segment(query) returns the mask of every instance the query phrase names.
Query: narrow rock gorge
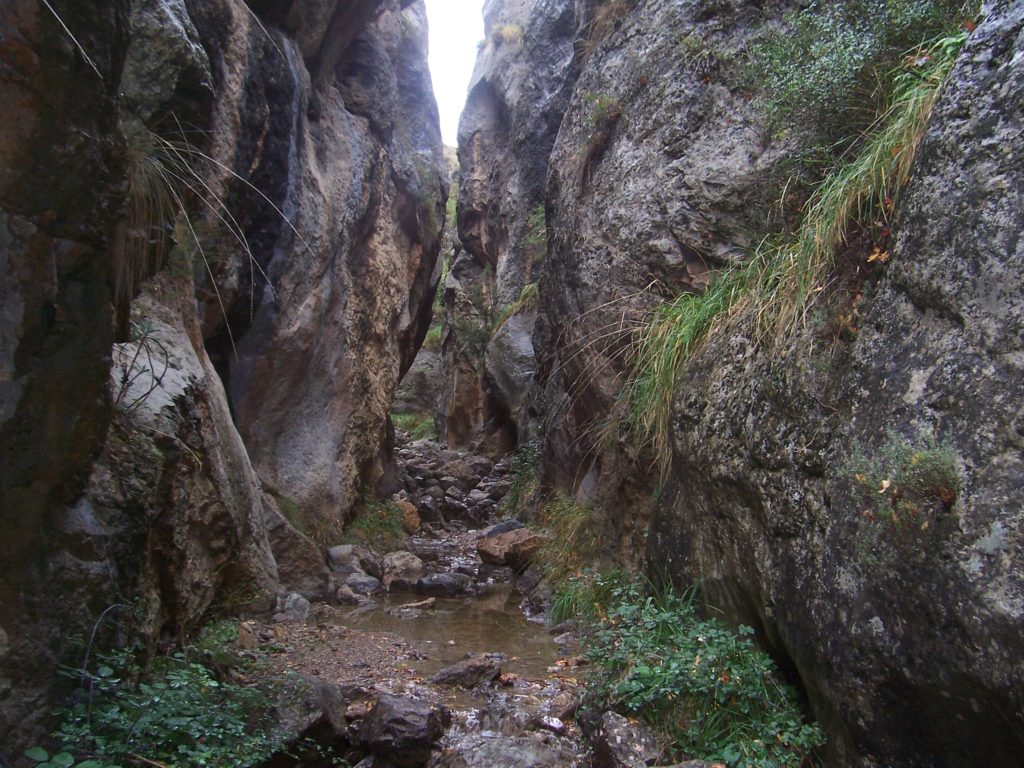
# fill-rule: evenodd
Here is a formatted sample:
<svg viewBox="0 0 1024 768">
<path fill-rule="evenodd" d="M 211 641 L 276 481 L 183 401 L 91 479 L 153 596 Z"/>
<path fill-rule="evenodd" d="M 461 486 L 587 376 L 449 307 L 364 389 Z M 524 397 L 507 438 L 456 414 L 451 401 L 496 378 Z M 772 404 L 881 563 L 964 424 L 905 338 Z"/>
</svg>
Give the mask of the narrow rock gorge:
<svg viewBox="0 0 1024 768">
<path fill-rule="evenodd" d="M 426 16 L 421 2 L 197 2 L 41 3 L 6 2 L 2 10 L 3 188 L 2 498 L 4 537 L 0 583 L 0 740 L 12 751 L 38 737 L 58 662 L 68 662 L 72 636 L 107 629 L 100 615 L 131 611 L 137 628 L 156 640 L 189 634 L 218 604 L 271 609 L 280 588 L 320 598 L 328 594 L 327 567 L 317 545 L 339 529 L 381 480 L 388 442 L 387 413 L 392 392 L 428 328 L 448 183 L 426 57 Z"/>
<path fill-rule="evenodd" d="M 5 0 L 0 6 L 0 637 L 0 764 L 31 765 L 452 766 L 1013 766 L 1024 752 L 1024 245 L 1024 6 L 1011 0 L 845 0 L 833 4 L 698 0 L 489 0 L 455 149 L 443 147 L 428 60 L 425 0 Z M 208 731 L 183 737 L 175 763 L 124 746 L 151 724 L 135 708 L 120 753 L 105 753 L 93 706 L 169 667 L 167 690 L 201 692 Z M 771 731 L 724 736 L 731 715 L 771 709 Z M 233 729 L 242 746 L 204 762 L 194 756 Z M 170 710 L 171 692 L 146 701 L 163 723 L 194 722 Z M 232 700 L 203 698 L 241 690 L 238 722 Z"/>
</svg>

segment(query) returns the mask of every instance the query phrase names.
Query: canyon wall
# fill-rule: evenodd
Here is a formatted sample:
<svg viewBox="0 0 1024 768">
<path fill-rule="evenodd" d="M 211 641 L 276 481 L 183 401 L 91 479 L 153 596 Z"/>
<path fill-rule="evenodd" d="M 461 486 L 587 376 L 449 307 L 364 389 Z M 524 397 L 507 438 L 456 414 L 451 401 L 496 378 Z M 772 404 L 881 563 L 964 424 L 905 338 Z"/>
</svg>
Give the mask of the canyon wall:
<svg viewBox="0 0 1024 768">
<path fill-rule="evenodd" d="M 549 156 L 545 198 L 547 253 L 541 267 L 533 342 L 546 485 L 590 505 L 603 542 L 624 563 L 642 556 L 652 578 L 702 586 L 707 602 L 730 622 L 749 624 L 804 695 L 829 736 L 827 761 L 836 766 L 1011 764 L 1021 751 L 1022 501 L 1024 477 L 1021 435 L 1020 174 L 1017 150 L 1024 127 L 1020 8 L 1009 2 L 988 2 L 931 117 L 909 184 L 893 210 L 891 258 L 883 265 L 835 275 L 806 322 L 776 345 L 761 339 L 750 311 L 719 328 L 683 370 L 672 394 L 667 469 L 659 472 L 653 452 L 630 432 L 621 396 L 633 355 L 633 332 L 651 308 L 682 293 L 700 293 L 716 273 L 744 261 L 777 220 L 787 163 L 801 145 L 769 124 L 742 75 L 751 48 L 800 4 L 642 1 L 560 5 L 578 13 L 570 95 Z M 459 219 L 468 248 L 496 253 L 509 236 L 497 225 L 508 205 L 478 179 L 533 152 L 509 147 L 508 129 L 490 133 L 465 135 Z M 919 499 L 893 495 L 890 486 L 901 465 L 933 475 Z M 523 46 L 543 65 L 551 51 L 535 51 L 547 32 L 527 26 Z M 484 111 L 470 99 L 463 126 Z"/>
<path fill-rule="evenodd" d="M 107 644 L 128 626 L 150 643 L 187 637 L 200 621 L 223 612 L 272 609 L 282 589 L 323 597 L 330 583 L 319 544 L 330 539 L 380 478 L 390 395 L 427 330 L 447 184 L 426 60 L 426 19 L 422 2 L 275 2 L 140 0 L 122 3 L 6 3 L 0 11 L 0 98 L 6 117 L 0 129 L 0 405 L 0 519 L 6 532 L 0 553 L 0 740 L 9 756 L 39 737 L 47 721 L 58 662 L 75 662 L 90 631 Z"/>
<path fill-rule="evenodd" d="M 443 430 L 450 448 L 477 444 L 498 455 L 535 436 L 538 417 L 533 388 L 535 356 L 531 337 L 536 316 L 536 285 L 546 251 L 544 190 L 550 152 L 577 73 L 574 44 L 583 15 L 571 2 L 491 2 L 484 7 L 485 33 L 459 127 L 459 164 L 458 232 L 463 250 L 453 261 L 444 288 L 446 317 L 443 353 L 445 386 L 440 409 Z"/>
</svg>

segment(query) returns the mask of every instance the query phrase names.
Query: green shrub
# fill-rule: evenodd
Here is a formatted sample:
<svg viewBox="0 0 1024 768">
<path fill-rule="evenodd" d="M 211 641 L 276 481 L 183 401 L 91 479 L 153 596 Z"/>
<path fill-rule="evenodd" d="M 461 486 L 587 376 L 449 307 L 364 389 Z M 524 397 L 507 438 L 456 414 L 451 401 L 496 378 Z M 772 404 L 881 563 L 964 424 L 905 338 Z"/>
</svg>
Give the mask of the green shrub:
<svg viewBox="0 0 1024 768">
<path fill-rule="evenodd" d="M 702 294 L 685 294 L 655 309 L 642 325 L 635 339 L 633 369 L 625 392 L 633 432 L 654 446 L 664 469 L 669 457 L 669 416 L 677 379 L 684 365 L 722 322 L 750 309 L 759 339 L 780 341 L 803 324 L 813 300 L 819 296 L 833 266 L 836 249 L 855 237 L 872 242 L 874 222 L 887 224 L 900 191 L 905 184 L 939 90 L 967 37 L 966 31 L 935 40 L 908 55 L 899 67 L 888 74 L 890 102 L 868 130 L 857 154 L 835 165 L 807 202 L 799 228 L 794 233 L 765 238 L 747 262 L 717 276 Z M 889 257 L 876 246 L 866 261 L 883 261 Z"/>
<path fill-rule="evenodd" d="M 46 768 L 54 766 L 85 768 L 114 768 L 141 763 L 179 768 L 199 766 L 231 768 L 257 765 L 284 747 L 287 735 L 272 733 L 272 710 L 280 689 L 280 682 L 264 682 L 254 687 L 232 682 L 233 670 L 252 667 L 253 662 L 242 658 L 232 646 L 238 635 L 234 625 L 219 624 L 206 631 L 197 644 L 155 659 L 143 668 L 134 654 L 125 650 L 98 655 L 96 670 L 68 670 L 64 673 L 79 685 L 75 702 L 59 712 L 61 725 L 53 737 L 62 748 L 54 755 L 37 746 L 25 755 Z"/>
<path fill-rule="evenodd" d="M 898 529 L 908 525 L 926 530 L 934 520 L 936 513 L 950 509 L 958 498 L 961 488 L 960 474 L 955 451 L 951 446 L 939 443 L 933 435 L 912 443 L 891 430 L 882 446 L 868 456 L 858 444 L 842 474 L 852 482 L 859 498 L 859 511 L 864 519 L 872 523 L 879 521 L 888 522 Z"/>
<path fill-rule="evenodd" d="M 967 19 L 968 10 L 975 10 L 978 3 L 965 3 L 961 0 L 844 0 L 830 3 L 817 2 L 791 16 L 786 29 L 773 34 L 754 48 L 749 71 L 750 80 L 758 85 L 772 124 L 778 129 L 795 128 L 813 136 L 815 145 L 828 149 L 837 143 L 847 147 L 873 122 L 878 111 L 884 109 L 888 86 L 886 75 L 913 49 L 938 36 L 948 36 Z"/>
<path fill-rule="evenodd" d="M 670 745 L 673 759 L 700 758 L 738 768 L 796 768 L 807 764 L 814 750 L 824 743 L 820 728 L 805 721 L 795 691 L 780 682 L 771 658 L 754 648 L 751 627 L 740 626 L 738 635 L 717 621 L 699 618 L 694 603 L 694 590 L 679 594 L 670 590 L 646 596 L 636 583 L 619 583 L 610 586 L 611 600 L 605 616 L 589 639 L 587 655 L 598 669 L 589 686 L 590 705 L 640 717 L 660 731 Z"/>
<path fill-rule="evenodd" d="M 403 528 L 403 517 L 401 511 L 395 503 L 373 500 L 365 503 L 364 507 L 346 527 L 341 538 L 341 543 L 360 544 L 379 552 L 390 552 L 405 546 L 407 538 Z"/>
</svg>

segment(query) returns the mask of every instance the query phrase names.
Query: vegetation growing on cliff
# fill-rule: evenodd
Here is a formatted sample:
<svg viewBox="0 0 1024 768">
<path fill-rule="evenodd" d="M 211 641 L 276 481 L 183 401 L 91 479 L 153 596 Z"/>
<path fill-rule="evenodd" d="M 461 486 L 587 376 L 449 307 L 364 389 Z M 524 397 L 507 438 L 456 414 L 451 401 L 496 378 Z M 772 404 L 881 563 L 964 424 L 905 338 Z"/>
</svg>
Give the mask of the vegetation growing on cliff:
<svg viewBox="0 0 1024 768">
<path fill-rule="evenodd" d="M 833 90 L 826 73 L 840 64 L 820 61 L 821 70 L 798 72 L 798 62 L 814 54 L 814 38 L 804 32 L 784 42 L 782 38 L 764 48 L 760 64 L 769 83 L 773 78 L 786 85 L 773 114 L 800 120 L 804 108 L 793 93 L 817 89 L 815 113 L 828 108 L 840 119 L 852 110 L 868 110 L 876 115 L 865 130 L 858 130 L 840 143 L 828 169 L 803 208 L 801 223 L 793 232 L 764 238 L 746 263 L 722 272 L 702 294 L 685 294 L 655 309 L 636 335 L 634 369 L 625 393 L 634 432 L 654 444 L 664 467 L 668 457 L 669 414 L 677 379 L 684 365 L 717 327 L 742 312 L 749 312 L 759 339 L 780 341 L 806 321 L 808 310 L 825 286 L 838 249 L 854 240 L 868 245 L 864 263 L 885 261 L 889 222 L 899 193 L 907 179 L 936 97 L 973 25 L 958 27 L 915 48 L 895 54 L 893 46 L 911 32 L 879 38 L 854 28 L 855 16 L 837 16 L 812 9 L 796 16 L 797 29 L 812 29 L 823 23 L 848 25 L 850 35 L 863 35 L 873 58 L 862 60 L 862 51 L 850 42 L 840 50 L 848 50 L 850 77 L 863 78 L 867 61 L 887 64 L 895 58 L 899 63 L 888 71 L 869 66 L 877 81 L 876 90 L 867 95 Z M 931 3 L 932 12 L 949 24 L 963 19 Z M 787 57 L 786 46 L 811 46 Z M 875 98 L 884 105 L 874 112 Z"/>
</svg>

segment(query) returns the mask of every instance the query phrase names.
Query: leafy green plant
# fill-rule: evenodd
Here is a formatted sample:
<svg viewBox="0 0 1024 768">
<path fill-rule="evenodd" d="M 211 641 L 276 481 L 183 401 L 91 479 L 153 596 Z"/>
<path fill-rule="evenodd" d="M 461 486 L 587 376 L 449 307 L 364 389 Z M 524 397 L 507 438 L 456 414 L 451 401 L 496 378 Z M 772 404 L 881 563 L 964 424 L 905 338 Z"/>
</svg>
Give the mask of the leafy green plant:
<svg viewBox="0 0 1024 768">
<path fill-rule="evenodd" d="M 341 537 L 341 543 L 360 544 L 379 552 L 390 552 L 404 546 L 407 538 L 403 528 L 403 516 L 400 508 L 394 503 L 375 500 L 369 500 L 346 527 Z"/>
<path fill-rule="evenodd" d="M 25 754 L 43 768 L 115 768 L 131 764 L 163 765 L 172 768 L 253 766 L 285 747 L 286 735 L 272 733 L 272 705 L 278 690 L 274 681 L 251 687 L 232 681 L 233 670 L 249 664 L 232 647 L 237 635 L 233 625 L 216 625 L 202 636 L 200 643 L 154 660 L 143 668 L 133 653 L 124 650 L 98 655 L 95 670 L 74 669 L 64 671 L 79 686 L 72 703 L 59 712 L 61 723 L 53 739 L 63 747 L 53 755 L 39 746 Z"/>
<path fill-rule="evenodd" d="M 717 276 L 702 294 L 685 294 L 653 310 L 635 337 L 633 370 L 625 392 L 633 432 L 653 444 L 664 469 L 671 451 L 668 444 L 670 408 L 676 382 L 685 363 L 697 352 L 715 328 L 747 309 L 752 313 L 759 339 L 783 341 L 792 330 L 802 326 L 834 263 L 836 250 L 857 235 L 870 242 L 875 221 L 887 225 L 899 193 L 905 184 L 938 93 L 969 33 L 965 31 L 937 39 L 907 54 L 900 66 L 889 74 L 891 101 L 872 125 L 856 155 L 836 165 L 812 194 L 796 232 L 765 238 L 748 261 Z M 889 255 L 876 245 L 865 261 L 885 261 Z"/>
<path fill-rule="evenodd" d="M 646 595 L 636 582 L 621 582 L 611 586 L 608 610 L 589 638 L 587 654 L 599 672 L 590 680 L 588 697 L 593 707 L 614 709 L 646 720 L 663 734 L 675 758 L 700 758 L 738 768 L 799 768 L 824 741 L 820 729 L 804 720 L 795 691 L 781 682 L 770 658 L 752 645 L 753 629 L 742 625 L 735 634 L 719 622 L 698 617 L 694 590 L 679 593 L 670 589 Z"/>
<path fill-rule="evenodd" d="M 961 479 L 955 451 L 949 444 L 940 444 L 932 434 L 913 443 L 890 430 L 884 443 L 876 450 L 867 455 L 858 444 L 842 475 L 852 481 L 859 496 L 859 510 L 863 518 L 870 523 L 887 522 L 897 529 L 910 526 L 925 530 L 933 523 L 936 514 L 950 509 L 957 501 L 961 488 Z"/>
</svg>

